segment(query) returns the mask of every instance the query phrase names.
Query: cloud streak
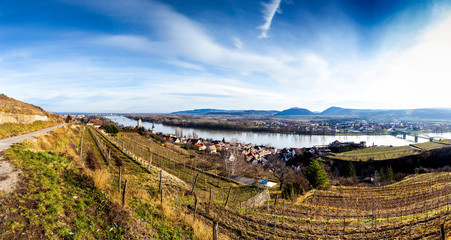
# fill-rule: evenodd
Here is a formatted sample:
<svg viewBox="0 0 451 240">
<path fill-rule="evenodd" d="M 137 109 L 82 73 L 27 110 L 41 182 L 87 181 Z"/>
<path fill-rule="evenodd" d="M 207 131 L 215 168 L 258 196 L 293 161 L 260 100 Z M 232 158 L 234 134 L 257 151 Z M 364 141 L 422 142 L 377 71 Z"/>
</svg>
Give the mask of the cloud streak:
<svg viewBox="0 0 451 240">
<path fill-rule="evenodd" d="M 387 46 L 368 55 L 359 53 L 359 46 L 355 39 L 358 34 L 357 29 L 349 24 L 337 30 L 337 26 L 315 29 L 325 38 L 314 38 L 318 47 L 305 47 L 303 41 L 293 35 L 282 35 L 286 32 L 282 28 L 276 44 L 256 39 L 255 21 L 238 28 L 236 24 L 225 26 L 207 25 L 200 19 L 186 15 L 163 3 L 151 0 L 112 0 L 107 4 L 100 0 L 84 1 L 79 0 L 80 9 L 87 9 L 99 18 L 103 18 L 122 26 L 114 31 L 80 31 L 73 34 L 72 29 L 52 34 L 46 31 L 39 32 L 41 36 L 57 36 L 41 41 L 31 41 L 26 45 L 5 45 L 9 50 L 0 50 L 0 90 L 10 96 L 42 106 L 51 111 L 169 112 L 193 108 L 255 109 L 284 109 L 295 106 L 304 107 L 314 110 L 322 110 L 334 104 L 343 107 L 378 108 L 450 107 L 447 90 L 451 87 L 447 78 L 451 73 L 447 64 L 451 55 L 451 20 L 449 12 L 445 13 L 426 29 L 419 29 L 416 34 L 404 34 L 399 30 L 399 36 L 410 39 L 408 44 L 403 41 L 392 41 L 387 35 Z M 267 37 L 273 19 L 280 6 L 280 1 L 266 0 L 267 18 Z M 290 44 L 284 36 L 291 36 L 296 44 Z M 25 27 L 16 31 L 33 32 Z M 254 2 L 250 9 L 256 9 L 258 4 Z M 123 29 L 123 25 L 130 26 L 131 30 Z M 257 8 L 255 14 L 260 15 Z M 254 31 L 247 32 L 252 27 Z"/>
<path fill-rule="evenodd" d="M 259 34 L 258 38 L 269 38 L 268 31 L 270 30 L 271 24 L 276 12 L 280 14 L 280 8 L 281 0 L 271 0 L 271 2 L 269 3 L 261 3 L 264 7 L 263 14 L 264 23 L 257 28 L 261 30 L 260 36 Z"/>
<path fill-rule="evenodd" d="M 130 16 L 121 16 L 139 18 L 142 22 L 147 23 L 150 28 L 159 32 L 159 37 L 158 41 L 152 41 L 147 36 L 129 35 L 113 35 L 97 38 L 93 41 L 101 45 L 115 46 L 131 50 L 156 54 L 163 58 L 171 58 L 172 62 L 177 62 L 176 59 L 187 59 L 207 65 L 241 72 L 243 74 L 247 74 L 255 72 L 266 75 L 278 82 L 299 81 L 302 76 L 299 70 L 291 66 L 293 62 L 287 62 L 282 59 L 257 53 L 242 51 L 243 44 L 240 39 L 234 39 L 234 45 L 239 49 L 231 49 L 223 46 L 216 41 L 196 22 L 176 12 L 168 6 L 158 3 L 150 3 L 138 1 L 127 1 L 127 5 L 122 2 L 111 3 L 107 7 L 107 14 L 116 15 L 115 9 L 125 9 L 123 15 L 128 12 L 134 14 Z M 308 67 L 314 67 L 316 63 L 310 63 L 302 56 L 300 62 Z M 105 5 L 99 6 L 105 11 Z M 139 9 L 136 12 L 131 9 Z"/>
</svg>

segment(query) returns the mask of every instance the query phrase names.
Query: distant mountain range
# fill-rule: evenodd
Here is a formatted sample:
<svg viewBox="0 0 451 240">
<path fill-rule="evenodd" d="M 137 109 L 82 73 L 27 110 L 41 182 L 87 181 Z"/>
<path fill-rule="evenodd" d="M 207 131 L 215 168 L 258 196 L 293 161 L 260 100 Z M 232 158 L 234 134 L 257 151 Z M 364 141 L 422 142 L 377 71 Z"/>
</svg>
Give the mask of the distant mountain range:
<svg viewBox="0 0 451 240">
<path fill-rule="evenodd" d="M 232 110 L 210 109 L 198 109 L 174 112 L 172 114 L 208 115 L 220 115 L 243 116 L 279 116 L 283 117 L 290 116 L 331 116 L 354 117 L 381 118 L 406 118 L 419 119 L 442 120 L 447 120 L 451 121 L 451 109 L 445 108 L 433 108 L 411 109 L 400 109 L 396 110 L 386 109 L 354 109 L 337 107 L 333 106 L 321 112 L 313 112 L 307 109 L 295 107 L 281 111 L 271 110 Z"/>
<path fill-rule="evenodd" d="M 292 108 L 285 110 L 284 110 L 275 114 L 277 116 L 289 116 L 306 115 L 317 115 L 317 113 L 312 112 L 309 110 L 304 108 L 300 108 L 294 107 L 296 108 Z"/>
<path fill-rule="evenodd" d="M 249 115 L 274 115 L 280 112 L 281 111 L 271 110 L 230 110 L 210 109 L 193 109 L 195 110 L 190 110 L 174 112 L 171 114 L 187 114 L 208 115 L 234 115 L 238 116 Z"/>
</svg>

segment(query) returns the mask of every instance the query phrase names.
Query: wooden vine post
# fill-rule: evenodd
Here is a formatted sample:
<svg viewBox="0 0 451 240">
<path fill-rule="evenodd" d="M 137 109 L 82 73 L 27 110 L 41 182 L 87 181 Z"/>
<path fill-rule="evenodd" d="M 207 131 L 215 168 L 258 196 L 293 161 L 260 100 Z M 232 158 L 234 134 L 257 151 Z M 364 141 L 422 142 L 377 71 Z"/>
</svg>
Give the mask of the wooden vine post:
<svg viewBox="0 0 451 240">
<path fill-rule="evenodd" d="M 159 192 L 161 192 L 162 188 L 162 170 L 160 170 L 160 175 L 159 188 Z"/>
<path fill-rule="evenodd" d="M 227 204 L 229 200 L 230 193 L 232 189 L 232 187 L 230 187 L 228 192 L 227 197 L 225 202 L 224 207 L 227 207 Z"/>
<path fill-rule="evenodd" d="M 118 189 L 120 195 L 121 192 L 121 181 L 122 167 L 119 167 L 119 174 L 118 185 Z"/>
<path fill-rule="evenodd" d="M 196 218 L 197 208 L 198 201 L 197 196 L 194 191 L 193 193 L 195 202 L 194 205 L 194 211 L 193 220 L 194 222 Z"/>
<path fill-rule="evenodd" d="M 284 221 L 285 207 L 285 200 L 283 200 L 283 204 L 282 215 L 282 227 L 284 227 Z"/>
<path fill-rule="evenodd" d="M 276 207 L 274 207 L 274 238 L 276 238 L 276 228 L 277 220 Z"/>
<path fill-rule="evenodd" d="M 209 211 L 210 211 L 212 200 L 212 188 L 210 185 L 209 203 L 208 210 Z"/>
<path fill-rule="evenodd" d="M 150 154 L 149 159 L 149 171 L 151 171 L 152 165 L 152 155 L 150 151 L 150 147 L 149 149 L 149 156 Z"/>
<path fill-rule="evenodd" d="M 124 189 L 122 195 L 122 206 L 123 206 L 125 205 L 126 193 L 127 184 L 128 180 L 126 180 L 124 185 Z"/>
<path fill-rule="evenodd" d="M 195 193 L 194 192 L 198 177 L 198 173 L 196 176 L 192 187 L 191 194 Z"/>
<path fill-rule="evenodd" d="M 218 226 L 218 222 L 214 221 L 213 224 L 213 232 L 212 230 L 213 234 L 213 240 L 218 240 L 219 229 Z"/>
<path fill-rule="evenodd" d="M 268 219 L 266 219 L 265 226 L 264 236 L 264 240 L 266 240 L 266 236 L 267 228 Z"/>
</svg>

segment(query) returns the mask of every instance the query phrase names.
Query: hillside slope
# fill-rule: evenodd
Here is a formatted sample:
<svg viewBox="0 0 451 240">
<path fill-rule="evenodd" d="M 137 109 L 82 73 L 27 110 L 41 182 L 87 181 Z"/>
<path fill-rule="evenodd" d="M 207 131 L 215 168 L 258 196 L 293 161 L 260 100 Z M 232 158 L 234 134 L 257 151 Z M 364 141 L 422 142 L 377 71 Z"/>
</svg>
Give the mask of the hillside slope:
<svg viewBox="0 0 451 240">
<path fill-rule="evenodd" d="M 303 108 L 294 107 L 283 111 L 276 114 L 276 116 L 280 116 L 295 115 L 313 115 L 315 114 L 307 109 Z"/>
<path fill-rule="evenodd" d="M 42 108 L 10 98 L 3 94 L 0 94 L 0 139 L 30 132 L 53 126 L 58 124 L 63 123 L 63 119 L 57 115 L 46 112 Z"/>
</svg>

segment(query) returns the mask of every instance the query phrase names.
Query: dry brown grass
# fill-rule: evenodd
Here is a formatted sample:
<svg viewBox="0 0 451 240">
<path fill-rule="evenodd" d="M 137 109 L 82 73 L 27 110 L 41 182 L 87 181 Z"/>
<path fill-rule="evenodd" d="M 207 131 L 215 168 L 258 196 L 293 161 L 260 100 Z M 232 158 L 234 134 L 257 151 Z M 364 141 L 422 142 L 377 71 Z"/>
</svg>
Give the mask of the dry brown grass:
<svg viewBox="0 0 451 240">
<path fill-rule="evenodd" d="M 188 214 L 182 211 L 174 212 L 174 209 L 172 205 L 168 204 L 168 200 L 164 204 L 158 203 L 158 207 L 166 218 L 170 221 L 174 223 L 178 223 L 182 225 L 190 227 L 193 231 L 193 232 L 197 239 L 203 239 L 208 240 L 212 239 L 212 226 L 203 221 L 197 219 L 193 220 L 193 214 Z M 229 236 L 224 235 L 220 233 L 218 239 L 230 240 Z"/>
<path fill-rule="evenodd" d="M 101 190 L 102 190 L 106 187 L 110 180 L 110 174 L 108 170 L 106 169 L 98 169 L 92 172 L 92 176 L 94 183 L 95 187 Z"/>
<path fill-rule="evenodd" d="M 28 145 L 31 150 L 44 151 L 51 151 L 59 153 L 63 153 L 71 157 L 75 158 L 78 154 L 78 146 L 73 142 L 77 142 L 77 138 L 79 138 L 80 126 L 65 126 L 52 130 L 51 132 L 38 135 L 36 139 L 30 139 L 23 142 Z"/>
<path fill-rule="evenodd" d="M 146 199 L 150 197 L 148 192 L 146 192 L 148 191 L 142 188 L 137 188 L 139 189 L 134 189 L 130 194 L 133 198 Z"/>
</svg>

